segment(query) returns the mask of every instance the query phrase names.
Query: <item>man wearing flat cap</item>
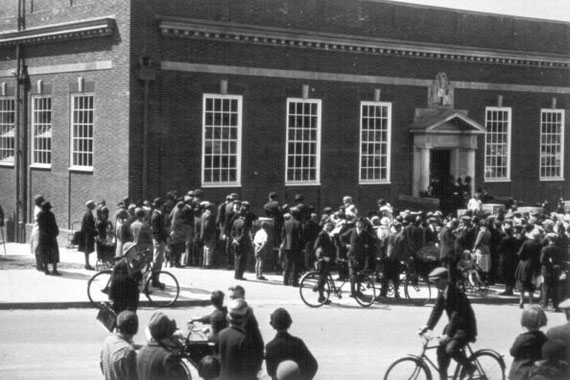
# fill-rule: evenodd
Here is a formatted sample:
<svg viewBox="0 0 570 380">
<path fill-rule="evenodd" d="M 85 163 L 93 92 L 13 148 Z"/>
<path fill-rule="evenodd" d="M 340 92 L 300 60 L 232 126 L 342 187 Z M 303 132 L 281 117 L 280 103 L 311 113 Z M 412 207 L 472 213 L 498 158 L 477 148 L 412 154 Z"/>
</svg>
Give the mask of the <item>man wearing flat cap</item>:
<svg viewBox="0 0 570 380">
<path fill-rule="evenodd" d="M 150 317 L 147 332 L 149 341 L 140 351 L 137 358 L 137 367 L 140 380 L 157 380 L 161 379 L 166 380 L 183 380 L 187 379 L 186 373 L 180 362 L 179 358 L 166 348 L 172 343 L 168 342 L 176 331 L 176 322 L 171 318 L 161 312 L 157 312 Z"/>
<path fill-rule="evenodd" d="M 137 354 L 132 339 L 137 333 L 139 324 L 137 315 L 131 311 L 122 311 L 117 317 L 117 322 L 116 331 L 110 336 L 105 339 L 104 346 L 100 355 L 100 362 L 101 370 L 106 380 L 114 380 L 118 379 L 131 380 L 138 380 L 137 361 Z"/>
<path fill-rule="evenodd" d="M 278 378 L 276 373 L 279 364 L 286 360 L 291 360 L 297 364 L 299 369 L 299 375 L 294 379 L 301 380 L 308 380 L 314 377 L 318 369 L 318 364 L 315 358 L 307 347 L 303 340 L 288 333 L 288 329 L 292 323 L 291 317 L 288 311 L 282 308 L 277 308 L 271 315 L 270 324 L 277 332 L 276 336 L 266 346 L 266 366 L 268 375 L 274 380 Z"/>
<path fill-rule="evenodd" d="M 282 230 L 284 221 L 283 214 L 284 214 L 283 207 L 278 200 L 277 193 L 273 192 L 269 192 L 268 202 L 264 205 L 264 209 L 267 217 L 274 219 L 273 230 L 274 231 L 273 236 L 274 238 L 272 243 L 273 247 L 278 247 L 281 242 L 281 236 L 280 231 Z"/>
<path fill-rule="evenodd" d="M 154 209 L 151 216 L 150 226 L 153 238 L 153 263 L 151 286 L 163 289 L 165 284 L 160 283 L 158 277 L 165 257 L 165 253 L 168 236 L 168 232 L 166 229 L 165 214 L 165 200 L 159 197 L 154 199 Z"/>
<path fill-rule="evenodd" d="M 220 380 L 249 380 L 257 379 L 258 365 L 254 355 L 250 354 L 254 349 L 252 345 L 252 341 L 247 335 L 244 326 L 247 318 L 248 310 L 247 304 L 243 298 L 237 298 L 229 302 L 228 307 L 228 317 L 229 327 L 225 328 L 219 333 L 216 345 L 216 352 L 220 355 L 221 367 Z"/>
<path fill-rule="evenodd" d="M 449 320 L 443 331 L 443 336 L 437 349 L 437 357 L 439 370 L 440 380 L 446 380 L 451 357 L 464 367 L 468 373 L 473 373 L 475 367 L 467 358 L 463 349 L 469 342 L 474 342 L 477 335 L 476 321 L 474 312 L 466 295 L 460 291 L 454 283 L 450 281 L 449 272 L 446 268 L 438 267 L 433 270 L 429 275 L 429 281 L 434 283 L 438 289 L 439 293 L 427 323 L 424 327 L 420 328 L 419 334 L 423 334 L 428 330 L 433 330 L 445 310 Z"/>
</svg>

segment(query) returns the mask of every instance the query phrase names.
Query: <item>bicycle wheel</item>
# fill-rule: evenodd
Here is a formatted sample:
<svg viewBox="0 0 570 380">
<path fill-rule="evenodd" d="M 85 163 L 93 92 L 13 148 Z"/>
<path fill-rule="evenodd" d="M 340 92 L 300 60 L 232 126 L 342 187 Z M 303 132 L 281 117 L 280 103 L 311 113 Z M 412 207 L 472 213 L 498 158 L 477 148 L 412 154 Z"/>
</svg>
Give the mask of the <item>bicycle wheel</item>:
<svg viewBox="0 0 570 380">
<path fill-rule="evenodd" d="M 373 277 L 366 273 L 358 273 L 356 283 L 356 290 L 355 299 L 362 307 L 367 307 L 373 304 L 376 299 L 376 291 Z"/>
<path fill-rule="evenodd" d="M 187 380 L 192 380 L 192 373 L 191 369 L 193 366 L 187 359 L 183 358 L 180 361 L 180 363 L 182 367 L 184 370 L 186 377 Z"/>
<path fill-rule="evenodd" d="M 416 278 L 406 276 L 404 284 L 404 289 L 405 295 L 413 304 L 417 306 L 421 306 L 427 304 L 431 299 L 431 287 L 428 281 L 424 278 L 419 276 Z"/>
<path fill-rule="evenodd" d="M 109 301 L 108 294 L 112 270 L 104 270 L 97 273 L 90 278 L 87 285 L 87 293 L 89 300 L 93 306 L 98 307 L 103 301 Z"/>
<path fill-rule="evenodd" d="M 299 292 L 301 298 L 305 304 L 311 307 L 319 307 L 323 305 L 329 298 L 330 294 L 330 286 L 329 282 L 325 280 L 323 286 L 322 293 L 322 297 L 321 297 L 317 287 L 319 279 L 321 277 L 319 273 L 315 271 L 312 271 L 307 273 L 301 278 L 299 286 Z"/>
<path fill-rule="evenodd" d="M 159 307 L 165 307 L 170 306 L 175 303 L 179 296 L 180 290 L 179 284 L 175 276 L 168 272 L 164 271 L 159 271 L 156 275 L 159 280 L 165 287 L 156 287 L 152 286 L 152 276 L 149 276 L 145 284 L 145 295 L 152 305 Z"/>
<path fill-rule="evenodd" d="M 430 380 L 432 379 L 430 371 L 420 359 L 409 357 L 406 357 L 399 359 L 390 365 L 384 376 L 384 380 Z"/>
<path fill-rule="evenodd" d="M 492 352 L 477 351 L 470 357 L 470 361 L 477 367 L 470 379 L 473 380 L 505 380 L 505 365 L 500 355 Z M 461 377 L 456 378 L 467 378 L 463 367 L 458 367 L 455 372 L 461 374 Z"/>
</svg>

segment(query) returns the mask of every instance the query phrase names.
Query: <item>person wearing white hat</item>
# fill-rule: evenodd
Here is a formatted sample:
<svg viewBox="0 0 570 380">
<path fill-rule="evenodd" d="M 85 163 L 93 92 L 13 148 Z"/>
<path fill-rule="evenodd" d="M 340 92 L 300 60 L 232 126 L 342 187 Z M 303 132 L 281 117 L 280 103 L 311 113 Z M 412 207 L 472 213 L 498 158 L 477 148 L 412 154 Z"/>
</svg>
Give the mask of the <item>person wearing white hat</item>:
<svg viewBox="0 0 570 380">
<path fill-rule="evenodd" d="M 449 322 L 443 330 L 444 335 L 441 339 L 437 352 L 437 356 L 439 371 L 440 380 L 446 380 L 448 367 L 452 358 L 464 367 L 468 373 L 472 373 L 475 367 L 466 356 L 463 348 L 470 342 L 474 342 L 477 335 L 477 329 L 475 315 L 468 299 L 464 293 L 460 291 L 454 283 L 450 282 L 449 276 L 449 272 L 446 268 L 438 267 L 433 270 L 429 275 L 429 280 L 435 284 L 439 291 L 438 298 L 437 298 L 428 321 L 424 327 L 420 328 L 419 332 L 422 336 L 427 330 L 433 330 L 444 311 L 448 314 Z"/>
</svg>

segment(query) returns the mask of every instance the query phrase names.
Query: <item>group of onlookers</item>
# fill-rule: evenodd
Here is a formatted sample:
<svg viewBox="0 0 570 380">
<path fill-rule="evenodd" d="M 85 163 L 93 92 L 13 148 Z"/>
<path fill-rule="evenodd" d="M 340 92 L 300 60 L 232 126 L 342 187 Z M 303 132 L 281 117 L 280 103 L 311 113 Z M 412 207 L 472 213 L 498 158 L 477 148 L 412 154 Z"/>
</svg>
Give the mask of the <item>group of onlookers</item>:
<svg viewBox="0 0 570 380">
<path fill-rule="evenodd" d="M 211 326 L 206 333 L 206 339 L 214 344 L 214 351 L 202 358 L 197 367 L 199 375 L 204 379 L 239 380 L 257 379 L 265 360 L 266 370 L 271 379 L 285 380 L 290 379 L 312 379 L 317 372 L 318 364 L 315 358 L 302 340 L 287 333 L 292 321 L 289 311 L 279 307 L 271 314 L 270 323 L 277 333 L 274 338 L 265 345 L 256 319 L 252 309 L 245 300 L 245 289 L 238 285 L 229 289 L 230 302 L 224 307 L 224 294 L 220 291 L 212 292 L 211 299 L 216 310 L 207 316 L 190 319 L 189 324 L 200 322 Z M 177 327 L 174 320 L 161 312 L 155 313 L 151 318 L 145 333 L 148 343 L 141 347 L 136 347 L 132 340 L 138 330 L 138 317 L 133 311 L 123 311 L 118 316 L 117 327 L 114 333 L 106 339 L 101 354 L 101 369 L 107 380 L 122 379 L 139 379 L 144 380 L 167 379 L 186 379 L 186 371 L 181 363 L 180 352 L 184 351 L 185 336 Z"/>
</svg>

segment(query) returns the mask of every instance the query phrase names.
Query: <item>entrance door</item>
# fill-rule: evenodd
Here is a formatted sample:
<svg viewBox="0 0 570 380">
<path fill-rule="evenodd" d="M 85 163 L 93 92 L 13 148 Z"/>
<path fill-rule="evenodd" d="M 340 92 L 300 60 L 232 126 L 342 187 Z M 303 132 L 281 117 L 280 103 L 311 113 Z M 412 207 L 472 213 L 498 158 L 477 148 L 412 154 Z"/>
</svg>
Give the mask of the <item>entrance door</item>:
<svg viewBox="0 0 570 380">
<path fill-rule="evenodd" d="M 446 183 L 451 173 L 450 171 L 451 163 L 451 150 L 441 149 L 431 149 L 430 166 L 430 184 L 436 183 L 440 185 L 433 189 L 437 192 L 441 192 L 441 185 Z"/>
</svg>

